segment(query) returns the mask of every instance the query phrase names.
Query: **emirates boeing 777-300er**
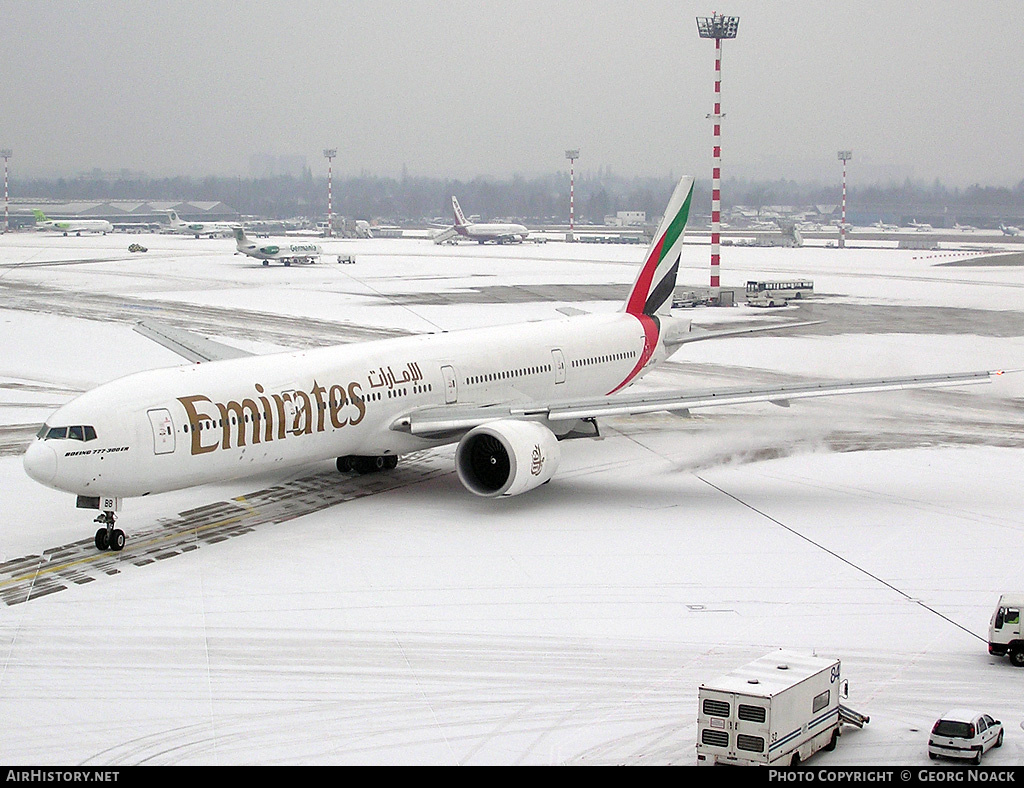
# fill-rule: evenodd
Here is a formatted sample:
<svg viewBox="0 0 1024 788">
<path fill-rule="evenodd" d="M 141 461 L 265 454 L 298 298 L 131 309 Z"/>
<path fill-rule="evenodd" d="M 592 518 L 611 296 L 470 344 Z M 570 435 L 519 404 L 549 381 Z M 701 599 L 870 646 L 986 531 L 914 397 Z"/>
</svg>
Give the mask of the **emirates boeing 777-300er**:
<svg viewBox="0 0 1024 788">
<path fill-rule="evenodd" d="M 552 478 L 559 463 L 561 438 L 596 437 L 599 417 L 766 401 L 781 403 L 808 397 L 989 382 L 994 372 L 984 372 L 709 391 L 678 390 L 637 392 L 629 387 L 686 343 L 764 329 L 700 330 L 670 312 L 685 226 L 691 205 L 693 180 L 685 177 L 677 186 L 621 311 L 599 314 L 574 313 L 557 319 L 424 335 L 257 356 L 169 327 L 142 326 L 139 330 L 197 363 L 136 373 L 95 388 L 60 408 L 46 421 L 23 458 L 26 473 L 41 484 L 78 495 L 78 507 L 99 510 L 96 545 L 99 550 L 122 550 L 126 534 L 114 524 L 122 500 L 331 459 L 341 472 L 366 473 L 394 468 L 400 455 L 444 444 L 456 444 L 455 464 L 459 480 L 471 492 L 484 497 L 514 496 L 535 489 Z"/>
</svg>

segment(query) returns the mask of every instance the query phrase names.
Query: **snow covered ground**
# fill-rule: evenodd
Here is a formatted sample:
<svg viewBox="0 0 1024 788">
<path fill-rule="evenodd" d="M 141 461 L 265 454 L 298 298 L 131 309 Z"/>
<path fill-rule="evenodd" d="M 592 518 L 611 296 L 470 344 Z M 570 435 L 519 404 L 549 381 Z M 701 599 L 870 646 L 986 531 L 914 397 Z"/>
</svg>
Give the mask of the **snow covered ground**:
<svg viewBox="0 0 1024 788">
<path fill-rule="evenodd" d="M 233 241 L 126 235 L 69 238 L 28 233 L 0 236 L 0 621 L 0 762 L 12 764 L 547 764 L 694 764 L 698 684 L 779 647 L 838 657 L 852 689 L 847 704 L 872 719 L 864 729 L 846 729 L 836 751 L 815 756 L 817 765 L 927 764 L 926 739 L 934 719 L 951 707 L 975 707 L 1005 722 L 1006 744 L 986 755 L 986 765 L 1024 764 L 1024 672 L 986 653 L 987 624 L 1000 592 L 1023 591 L 1024 374 L 1004 376 L 989 386 L 744 407 L 602 422 L 602 440 L 563 443 L 560 473 L 544 488 L 503 502 L 475 498 L 456 480 L 451 447 L 410 457 L 388 479 L 341 478 L 330 464 L 127 502 L 118 524 L 130 534 L 123 554 L 96 554 L 90 512 L 25 477 L 19 454 L 46 415 L 78 392 L 134 370 L 183 362 L 131 330 L 134 321 L 154 316 L 255 351 L 550 317 L 576 293 L 621 293 L 582 304 L 594 310 L 617 309 L 644 250 L 638 247 L 553 243 L 515 247 L 439 247 L 426 240 L 329 241 L 320 265 L 283 268 L 234 256 Z M 1024 367 L 1024 267 L 939 266 L 950 259 L 911 250 L 807 247 L 800 249 L 723 248 L 723 285 L 740 288 L 750 278 L 812 278 L 815 303 L 768 312 L 745 308 L 687 310 L 697 324 L 806 318 L 808 307 L 832 309 L 826 328 L 690 345 L 641 384 L 651 387 Z M 691 242 L 685 248 L 679 286 L 706 286 L 708 246 Z M 150 248 L 141 255 L 125 251 L 134 240 Z M 341 253 L 355 255 L 354 266 L 332 262 Z"/>
</svg>

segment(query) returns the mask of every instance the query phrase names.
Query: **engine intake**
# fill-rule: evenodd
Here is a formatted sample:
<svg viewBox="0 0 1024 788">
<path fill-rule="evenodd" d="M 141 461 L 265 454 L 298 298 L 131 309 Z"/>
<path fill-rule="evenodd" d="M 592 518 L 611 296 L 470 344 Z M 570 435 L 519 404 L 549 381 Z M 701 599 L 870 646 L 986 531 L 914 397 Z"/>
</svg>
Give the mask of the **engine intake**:
<svg viewBox="0 0 1024 788">
<path fill-rule="evenodd" d="M 485 497 L 513 496 L 535 488 L 551 479 L 557 469 L 560 457 L 558 442 L 554 434 L 542 424 L 526 421 L 500 420 L 478 426 L 466 434 L 459 443 L 456 452 L 456 469 L 460 480 L 470 492 Z"/>
</svg>

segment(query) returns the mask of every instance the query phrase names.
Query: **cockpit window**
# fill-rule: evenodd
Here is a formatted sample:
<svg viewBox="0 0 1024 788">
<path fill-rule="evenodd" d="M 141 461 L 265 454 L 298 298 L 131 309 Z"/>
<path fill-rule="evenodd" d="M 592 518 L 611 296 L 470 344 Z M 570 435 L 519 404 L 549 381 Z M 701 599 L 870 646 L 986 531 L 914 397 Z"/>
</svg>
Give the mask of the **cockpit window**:
<svg viewBox="0 0 1024 788">
<path fill-rule="evenodd" d="M 88 441 L 95 440 L 97 436 L 94 427 L 89 425 L 79 425 L 68 427 L 54 427 L 44 424 L 37 434 L 37 437 L 47 440 L 56 439 L 68 439 L 82 441 Z"/>
</svg>

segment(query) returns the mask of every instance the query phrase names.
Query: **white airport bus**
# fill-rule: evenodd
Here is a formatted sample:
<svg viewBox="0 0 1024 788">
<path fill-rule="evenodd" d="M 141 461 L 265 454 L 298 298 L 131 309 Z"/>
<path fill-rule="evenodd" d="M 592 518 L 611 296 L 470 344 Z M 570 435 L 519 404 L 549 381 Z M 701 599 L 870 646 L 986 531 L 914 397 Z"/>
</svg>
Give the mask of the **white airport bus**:
<svg viewBox="0 0 1024 788">
<path fill-rule="evenodd" d="M 756 306 L 785 306 L 789 300 L 798 300 L 813 295 L 813 281 L 807 280 L 769 281 L 749 280 L 746 285 L 746 299 L 748 304 Z"/>
</svg>

